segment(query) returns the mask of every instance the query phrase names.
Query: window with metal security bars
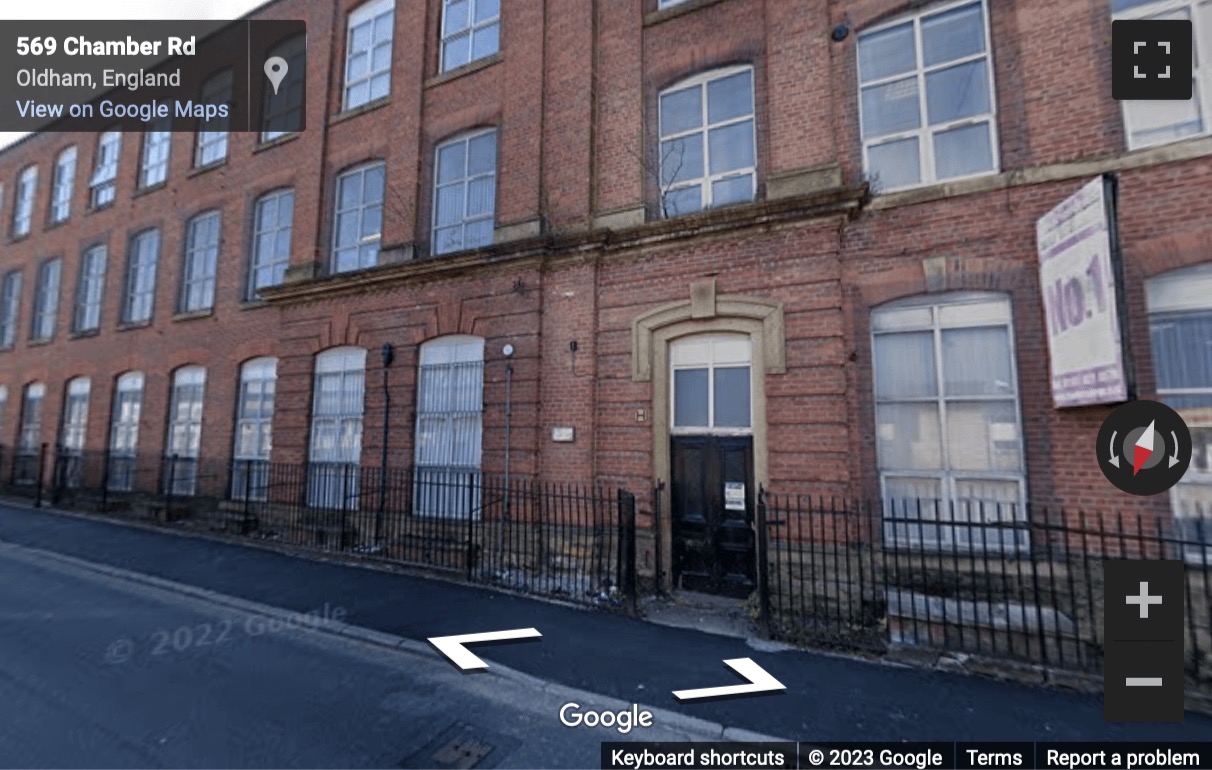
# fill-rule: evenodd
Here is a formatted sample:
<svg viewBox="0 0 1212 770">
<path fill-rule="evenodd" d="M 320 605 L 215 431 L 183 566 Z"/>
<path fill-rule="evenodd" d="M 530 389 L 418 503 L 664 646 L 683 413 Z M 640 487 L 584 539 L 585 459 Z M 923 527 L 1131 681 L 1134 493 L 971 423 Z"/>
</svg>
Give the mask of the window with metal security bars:
<svg viewBox="0 0 1212 770">
<path fill-rule="evenodd" d="M 1209 62 L 1212 55 L 1212 0 L 1111 0 L 1112 19 L 1185 20 L 1191 22 L 1193 34 L 1193 98 L 1185 101 L 1139 100 L 1121 100 L 1121 105 L 1128 147 L 1134 149 L 1165 144 L 1190 137 L 1205 136 L 1212 132 L 1212 66 Z"/>
<path fill-rule="evenodd" d="M 109 447 L 109 455 L 107 459 L 107 488 L 113 491 L 129 491 L 133 489 L 136 479 L 136 463 L 138 444 L 139 425 L 144 391 L 144 375 L 140 372 L 128 372 L 118 377 L 112 408 Z"/>
<path fill-rule="evenodd" d="M 55 258 L 43 262 L 39 267 L 35 282 L 34 301 L 30 338 L 34 341 L 46 341 L 52 339 L 54 335 L 59 304 L 61 276 L 61 259 Z"/>
<path fill-rule="evenodd" d="M 255 299 L 260 289 L 282 284 L 289 263 L 292 240 L 294 189 L 283 189 L 267 193 L 258 199 L 255 207 L 253 239 L 248 281 L 248 299 Z"/>
<path fill-rule="evenodd" d="M 208 211 L 193 217 L 187 225 L 186 245 L 180 301 L 181 312 L 200 312 L 212 309 L 214 305 L 216 279 L 220 245 L 221 220 L 220 211 Z"/>
<path fill-rule="evenodd" d="M 91 381 L 86 377 L 78 377 L 69 381 L 66 391 L 55 471 L 59 485 L 69 488 L 77 488 L 80 484 L 82 473 L 82 456 L 86 445 L 89 404 Z"/>
<path fill-rule="evenodd" d="M 99 330 L 107 263 L 107 245 L 99 244 L 85 250 L 82 255 L 73 321 L 73 332 L 80 333 Z"/>
<path fill-rule="evenodd" d="M 52 185 L 51 215 L 50 219 L 52 223 L 59 223 L 65 221 L 70 215 L 71 201 L 76 169 L 77 149 L 74 145 L 61 151 L 56 160 Z"/>
<path fill-rule="evenodd" d="M 435 167 L 433 250 L 436 255 L 489 245 L 493 242 L 496 186 L 497 134 L 495 128 L 471 133 L 443 143 L 436 150 Z"/>
<path fill-rule="evenodd" d="M 422 345 L 420 353 L 415 459 L 416 488 L 414 502 L 414 513 L 423 516 L 463 518 L 480 516 L 480 478 L 482 447 L 483 377 L 484 340 L 478 337 L 454 336 L 429 341 Z"/>
<path fill-rule="evenodd" d="M 195 167 L 203 167 L 220 162 L 227 158 L 228 144 L 229 116 L 219 116 L 201 123 L 206 128 L 197 132 L 194 163 Z M 203 83 L 200 96 L 199 103 L 206 105 L 230 105 L 232 98 L 233 72 L 229 69 L 213 76 Z"/>
<path fill-rule="evenodd" d="M 116 196 L 116 183 L 120 157 L 121 135 L 119 131 L 108 131 L 99 136 L 93 174 L 89 180 L 90 192 L 90 205 L 94 210 L 112 204 Z"/>
<path fill-rule="evenodd" d="M 171 396 L 165 453 L 166 459 L 163 483 L 166 492 L 176 495 L 195 495 L 198 478 L 198 463 L 202 425 L 206 376 L 205 368 L 198 366 L 187 366 L 177 370 L 174 376 Z"/>
<path fill-rule="evenodd" d="M 312 422 L 309 457 L 308 506 L 348 510 L 359 508 L 359 479 L 364 408 L 366 351 L 362 348 L 344 347 L 326 351 L 316 356 Z"/>
<path fill-rule="evenodd" d="M 985 0 L 942 5 L 861 33 L 857 47 L 860 100 L 860 120 L 864 165 L 867 177 L 878 191 L 885 192 L 924 184 L 973 177 L 998 171 L 999 164 L 994 80 Z"/>
<path fill-rule="evenodd" d="M 381 239 L 384 194 L 385 190 L 385 164 L 380 161 L 350 169 L 339 176 L 337 180 L 332 262 L 332 272 L 338 273 L 374 267 L 377 263 Z"/>
<path fill-rule="evenodd" d="M 30 337 L 32 341 L 49 341 L 54 335 L 58 307 L 61 276 L 61 260 L 56 258 L 45 261 L 40 265 L 35 278 L 34 303 L 31 320 Z"/>
<path fill-rule="evenodd" d="M 443 72 L 451 70 L 497 53 L 500 48 L 500 0 L 443 0 L 442 47 L 441 59 Z"/>
<path fill-rule="evenodd" d="M 367 3 L 354 10 L 349 16 L 346 46 L 343 109 L 350 110 L 386 97 L 390 92 L 391 67 L 394 19 L 394 2 L 390 0 L 377 0 Z"/>
<path fill-rule="evenodd" d="M 139 184 L 140 188 L 148 188 L 162 183 L 166 181 L 171 150 L 172 134 L 169 129 L 171 121 L 165 118 L 155 121 L 156 130 L 145 132 L 143 140 L 143 150 L 140 167 Z"/>
<path fill-rule="evenodd" d="M 141 232 L 131 239 L 128 256 L 125 293 L 122 316 L 122 321 L 127 324 L 147 322 L 151 319 L 154 307 L 155 286 L 160 244 L 159 230 L 152 229 Z"/>
<path fill-rule="evenodd" d="M 1169 493 L 1179 537 L 1183 540 L 1186 559 L 1205 564 L 1212 559 L 1212 262 L 1155 277 L 1146 283 L 1146 301 L 1149 314 L 1152 350 L 1159 399 L 1177 411 L 1189 427 L 1192 438 L 1192 458 L 1187 473 Z"/>
<path fill-rule="evenodd" d="M 12 270 L 5 274 L 3 281 L 0 285 L 0 348 L 10 348 L 15 344 L 21 299 L 23 275 L 19 270 Z"/>
<path fill-rule="evenodd" d="M 12 225 L 12 237 L 20 237 L 30 234 L 38 177 L 38 168 L 33 165 L 23 170 L 18 178 L 16 186 Z"/>
<path fill-rule="evenodd" d="M 976 293 L 908 299 L 875 309 L 872 316 L 877 448 L 884 513 L 886 542 L 902 547 L 1027 549 L 1024 463 L 1012 317 L 1009 300 L 1002 296 Z"/>
<path fill-rule="evenodd" d="M 661 93 L 659 101 L 660 140 L 659 159 L 662 215 L 670 217 L 754 200 L 756 193 L 756 159 L 753 68 L 748 65 L 705 73 L 682 82 Z"/>
<path fill-rule="evenodd" d="M 233 473 L 231 494 L 233 498 L 263 501 L 268 498 L 268 479 L 272 445 L 272 429 L 276 384 L 277 359 L 267 357 L 249 360 L 241 368 L 236 420 Z"/>
</svg>

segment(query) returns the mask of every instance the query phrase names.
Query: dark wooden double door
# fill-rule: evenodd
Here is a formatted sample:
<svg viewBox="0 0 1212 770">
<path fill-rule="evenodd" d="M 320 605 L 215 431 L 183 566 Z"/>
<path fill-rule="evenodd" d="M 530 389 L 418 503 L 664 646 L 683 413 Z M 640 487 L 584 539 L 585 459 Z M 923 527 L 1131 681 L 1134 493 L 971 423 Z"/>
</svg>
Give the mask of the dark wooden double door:
<svg viewBox="0 0 1212 770">
<path fill-rule="evenodd" d="M 751 436 L 692 435 L 671 437 L 672 514 L 671 525 L 673 586 L 679 589 L 742 598 L 746 597 L 756 588 L 756 539 L 754 527 L 755 497 L 753 478 L 753 440 Z"/>
</svg>

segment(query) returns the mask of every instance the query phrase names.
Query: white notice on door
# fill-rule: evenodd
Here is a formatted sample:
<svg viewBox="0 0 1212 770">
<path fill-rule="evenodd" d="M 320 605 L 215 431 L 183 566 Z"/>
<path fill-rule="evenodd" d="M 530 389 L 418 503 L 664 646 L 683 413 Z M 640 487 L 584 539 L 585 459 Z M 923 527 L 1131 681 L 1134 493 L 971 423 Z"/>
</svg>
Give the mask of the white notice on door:
<svg viewBox="0 0 1212 770">
<path fill-rule="evenodd" d="M 725 485 L 724 495 L 725 509 L 742 511 L 746 510 L 745 501 L 745 484 L 737 482 L 726 482 Z"/>
</svg>

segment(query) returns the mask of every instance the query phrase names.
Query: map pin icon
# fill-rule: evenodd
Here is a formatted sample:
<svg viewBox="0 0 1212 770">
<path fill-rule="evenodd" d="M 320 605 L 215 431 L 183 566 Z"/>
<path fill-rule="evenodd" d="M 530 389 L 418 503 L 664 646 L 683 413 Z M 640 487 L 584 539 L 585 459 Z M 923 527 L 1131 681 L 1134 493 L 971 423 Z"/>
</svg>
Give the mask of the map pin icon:
<svg viewBox="0 0 1212 770">
<path fill-rule="evenodd" d="M 288 70 L 288 65 L 285 59 L 275 56 L 267 59 L 264 65 L 264 70 L 273 87 L 275 95 L 277 95 L 280 84 L 287 74 Z"/>
</svg>

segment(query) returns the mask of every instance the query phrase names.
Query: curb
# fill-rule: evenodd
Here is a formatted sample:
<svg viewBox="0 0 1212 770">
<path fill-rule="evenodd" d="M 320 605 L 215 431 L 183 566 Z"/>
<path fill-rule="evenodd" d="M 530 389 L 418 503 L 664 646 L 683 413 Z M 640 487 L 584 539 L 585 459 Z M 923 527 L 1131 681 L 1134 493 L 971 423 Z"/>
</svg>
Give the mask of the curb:
<svg viewBox="0 0 1212 770">
<path fill-rule="evenodd" d="M 296 619 L 300 613 L 165 579 L 45 550 L 0 540 L 0 552 L 9 552 L 35 560 L 48 561 L 114 579 L 267 618 L 286 621 Z M 318 634 L 439 661 L 431 646 L 424 642 L 334 620 L 328 620 L 308 629 L 309 634 Z M 484 675 L 499 678 L 512 685 L 532 689 L 570 701 L 592 699 L 594 708 L 620 711 L 631 708 L 632 703 L 550 682 L 495 662 Z M 721 740 L 764 742 L 786 742 L 783 739 L 737 728 L 657 707 L 639 703 L 640 708 L 652 712 L 654 720 L 664 726 Z"/>
</svg>

